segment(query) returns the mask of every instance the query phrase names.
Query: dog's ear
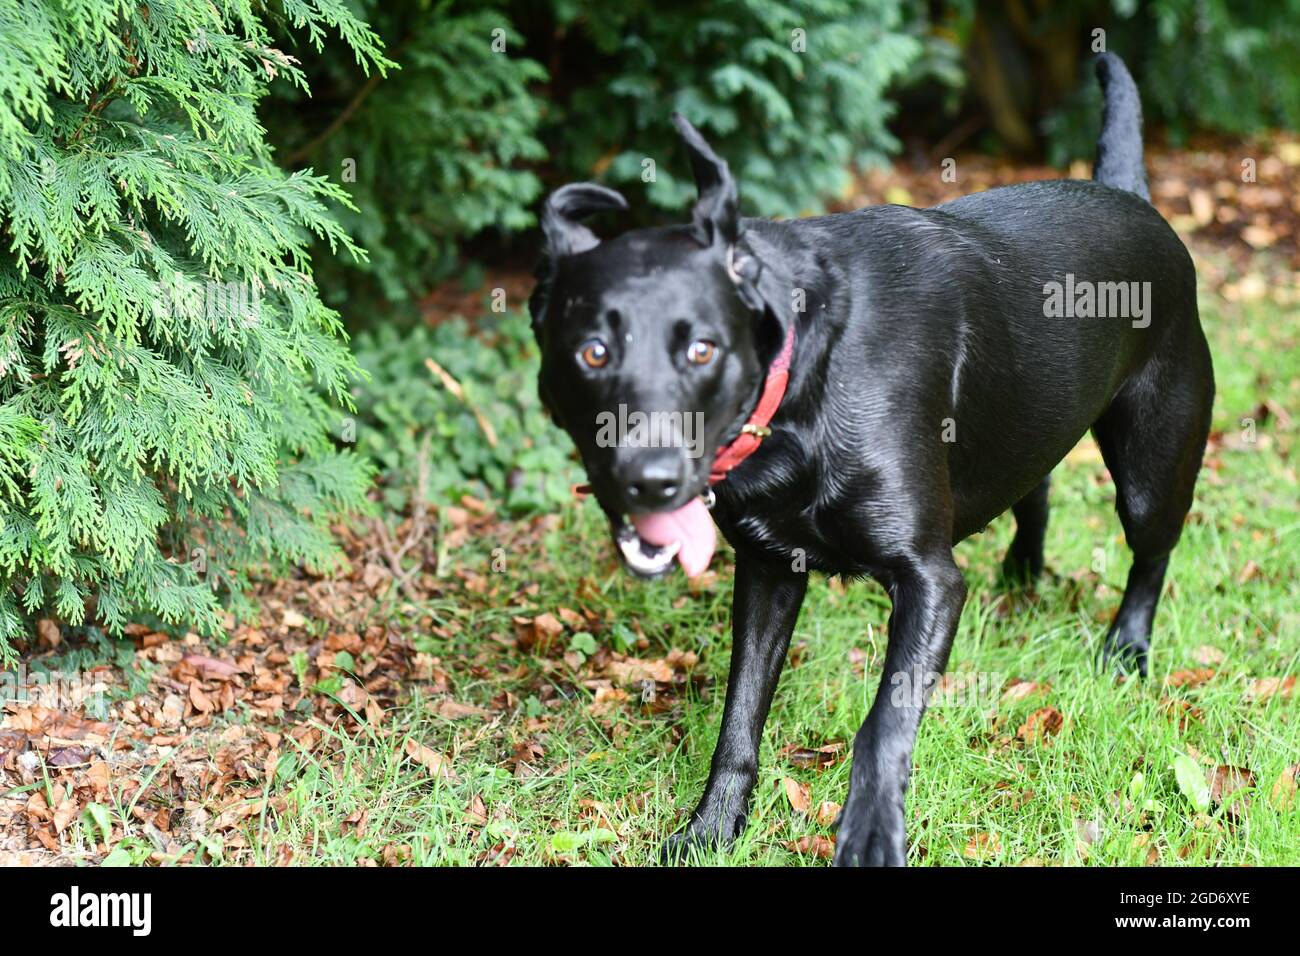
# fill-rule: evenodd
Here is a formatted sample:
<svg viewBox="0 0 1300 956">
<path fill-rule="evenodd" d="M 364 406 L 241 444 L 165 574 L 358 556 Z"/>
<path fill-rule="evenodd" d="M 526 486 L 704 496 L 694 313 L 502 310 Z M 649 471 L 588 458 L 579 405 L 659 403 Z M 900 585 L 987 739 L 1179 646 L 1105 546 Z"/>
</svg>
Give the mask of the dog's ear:
<svg viewBox="0 0 1300 956">
<path fill-rule="evenodd" d="M 789 330 L 797 321 L 799 311 L 805 310 L 808 297 L 817 299 L 817 290 L 799 290 L 791 276 L 791 265 L 778 249 L 752 230 L 745 233 L 742 242 L 729 253 L 727 268 L 741 298 L 757 318 L 756 339 L 760 359 L 766 363 L 777 354 L 785 341 Z"/>
<path fill-rule="evenodd" d="M 704 247 L 720 240 L 728 249 L 735 245 L 739 231 L 737 187 L 726 162 L 718 156 L 696 128 L 679 113 L 673 112 L 672 120 L 686 146 L 698 190 L 698 198 L 692 212 L 693 228 L 697 239 Z"/>
<path fill-rule="evenodd" d="M 556 259 L 587 251 L 599 244 L 599 238 L 578 220 L 602 211 L 627 210 L 628 204 L 618 192 L 594 183 L 576 183 L 563 186 L 550 195 L 544 205 L 541 216 L 541 226 L 546 240 L 543 254 L 535 272 L 536 284 L 529 301 L 533 329 L 539 340 L 545 312 L 556 267 Z"/>
<path fill-rule="evenodd" d="M 616 191 L 594 183 L 572 183 L 564 186 L 552 193 L 544 205 L 541 218 L 541 226 L 546 238 L 548 255 L 557 257 L 585 252 L 599 244 L 599 238 L 578 220 L 603 211 L 625 211 L 628 207 L 627 201 Z"/>
</svg>

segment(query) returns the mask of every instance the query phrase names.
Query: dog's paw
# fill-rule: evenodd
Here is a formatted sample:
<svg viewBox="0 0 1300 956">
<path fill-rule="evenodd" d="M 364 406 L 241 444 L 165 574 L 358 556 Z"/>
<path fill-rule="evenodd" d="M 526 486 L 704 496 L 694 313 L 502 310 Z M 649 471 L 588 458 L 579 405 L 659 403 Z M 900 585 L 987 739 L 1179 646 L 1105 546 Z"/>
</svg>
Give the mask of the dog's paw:
<svg viewBox="0 0 1300 956">
<path fill-rule="evenodd" d="M 1045 564 L 1041 552 L 1034 554 L 1022 554 L 1013 549 L 1008 552 L 1003 561 L 1001 571 L 1001 580 L 1007 586 L 1022 587 L 1031 585 L 1043 576 Z"/>
<path fill-rule="evenodd" d="M 901 867 L 906 865 L 907 844 L 902 810 L 882 805 L 867 807 L 861 812 L 850 812 L 847 806 L 842 814 L 836 842 L 834 865 L 838 867 L 851 866 L 892 866 Z"/>
<path fill-rule="evenodd" d="M 689 829 L 669 836 L 660 849 L 660 861 L 662 865 L 669 866 L 679 865 L 688 861 L 693 851 L 707 851 L 724 847 L 726 844 L 714 834 L 700 833 Z"/>
<path fill-rule="evenodd" d="M 667 866 L 678 865 L 686 861 L 693 849 L 707 849 L 708 845 L 694 836 L 691 831 L 687 830 L 667 837 L 660 850 L 660 864 Z"/>
<path fill-rule="evenodd" d="M 698 816 L 693 818 L 686 829 L 667 838 L 660 852 L 661 862 L 665 865 L 675 865 L 684 862 L 693 851 L 705 851 L 725 849 L 731 846 L 744 827 L 744 816 L 729 821 L 725 824 Z"/>
<path fill-rule="evenodd" d="M 1147 661 L 1150 648 L 1149 638 L 1142 636 L 1134 636 L 1112 629 L 1103 645 L 1103 661 L 1114 667 L 1121 673 L 1131 673 L 1135 671 L 1144 679 L 1147 675 Z"/>
</svg>

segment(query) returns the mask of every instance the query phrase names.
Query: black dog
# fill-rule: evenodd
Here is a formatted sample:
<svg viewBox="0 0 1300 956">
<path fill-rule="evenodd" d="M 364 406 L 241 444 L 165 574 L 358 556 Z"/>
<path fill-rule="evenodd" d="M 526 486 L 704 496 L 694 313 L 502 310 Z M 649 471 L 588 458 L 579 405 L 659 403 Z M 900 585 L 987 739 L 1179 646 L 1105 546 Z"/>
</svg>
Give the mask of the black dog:
<svg viewBox="0 0 1300 956">
<path fill-rule="evenodd" d="M 929 690 L 945 667 L 966 593 L 952 547 L 1011 508 L 1017 529 L 1004 566 L 1012 576 L 1041 572 L 1049 473 L 1090 428 L 1117 487 L 1117 509 L 1135 562 L 1104 650 L 1142 670 L 1168 559 L 1190 506 L 1208 432 L 1213 391 L 1211 358 L 1199 323 L 1193 262 L 1177 236 L 1150 204 L 1143 165 L 1138 92 L 1121 60 L 1104 54 L 1097 64 L 1106 99 L 1094 181 L 1047 181 L 989 190 L 931 209 L 885 206 L 785 223 L 737 218 L 737 190 L 726 165 L 687 121 L 673 117 L 690 154 L 700 194 L 690 225 L 638 230 L 602 243 L 577 219 L 627 205 L 617 193 L 591 183 L 566 186 L 549 197 L 542 219 L 548 246 L 530 305 L 542 354 L 542 400 L 575 441 L 628 567 L 643 574 L 665 572 L 678 545 L 640 535 L 649 515 L 685 515 L 710 482 L 710 454 L 598 439 L 597 414 L 625 408 L 703 413 L 698 445 L 710 452 L 727 445 L 728 465 L 713 467 L 714 519 L 736 551 L 732 660 L 723 723 L 705 792 L 685 831 L 669 840 L 670 853 L 691 842 L 726 843 L 740 833 L 755 780 L 761 732 L 806 588 L 806 570 L 874 577 L 893 600 L 880 691 L 854 741 L 851 783 L 839 826 L 836 863 L 901 865 L 905 862 L 904 795 L 926 693 L 894 693 L 899 687 Z"/>
</svg>

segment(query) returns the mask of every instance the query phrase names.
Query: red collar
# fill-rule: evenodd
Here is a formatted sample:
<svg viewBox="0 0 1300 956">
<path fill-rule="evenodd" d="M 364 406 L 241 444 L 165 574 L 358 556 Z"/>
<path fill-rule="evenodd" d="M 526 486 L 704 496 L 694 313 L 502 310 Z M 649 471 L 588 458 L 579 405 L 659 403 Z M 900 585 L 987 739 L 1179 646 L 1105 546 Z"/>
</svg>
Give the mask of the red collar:
<svg viewBox="0 0 1300 956">
<path fill-rule="evenodd" d="M 763 439 L 772 433 L 769 425 L 786 393 L 795 338 L 795 325 L 792 321 L 781 351 L 770 365 L 759 401 L 737 437 L 718 451 L 710 471 L 709 484 L 714 485 L 724 480 L 732 470 L 742 463 L 757 450 Z"/>
</svg>

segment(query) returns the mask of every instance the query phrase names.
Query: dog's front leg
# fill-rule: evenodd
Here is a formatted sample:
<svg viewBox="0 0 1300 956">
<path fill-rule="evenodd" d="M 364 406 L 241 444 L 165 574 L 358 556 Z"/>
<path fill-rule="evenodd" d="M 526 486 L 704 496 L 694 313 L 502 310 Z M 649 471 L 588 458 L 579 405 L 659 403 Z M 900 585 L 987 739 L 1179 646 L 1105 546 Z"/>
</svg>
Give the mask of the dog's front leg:
<svg viewBox="0 0 1300 956">
<path fill-rule="evenodd" d="M 685 831 L 670 838 L 664 849 L 666 858 L 673 859 L 689 844 L 712 846 L 729 844 L 744 828 L 749 797 L 756 782 L 761 735 L 807 586 L 807 574 L 738 558 L 735 579 L 732 614 L 733 648 L 722 725 L 705 791 Z"/>
<path fill-rule="evenodd" d="M 866 720 L 855 736 L 849 793 L 842 812 L 835 854 L 835 865 L 906 865 L 907 844 L 904 820 L 904 796 L 911 768 L 913 747 L 928 695 L 945 667 L 966 594 L 966 586 L 948 551 L 911 561 L 892 573 L 889 588 L 893 603 L 881 683 Z"/>
</svg>

